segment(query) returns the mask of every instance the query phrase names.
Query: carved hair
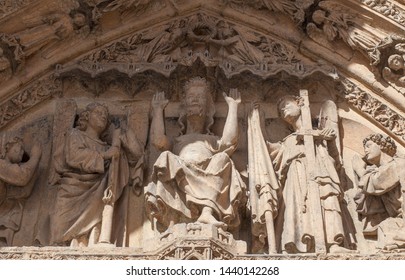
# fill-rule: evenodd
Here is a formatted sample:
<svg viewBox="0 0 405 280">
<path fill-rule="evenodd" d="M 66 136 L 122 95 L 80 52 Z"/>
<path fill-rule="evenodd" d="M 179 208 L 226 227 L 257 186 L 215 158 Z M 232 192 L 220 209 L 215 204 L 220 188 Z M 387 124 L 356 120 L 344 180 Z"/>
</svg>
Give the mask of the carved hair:
<svg viewBox="0 0 405 280">
<path fill-rule="evenodd" d="M 396 66 L 392 65 L 394 60 L 397 59 L 399 59 L 403 61 L 404 63 L 404 59 L 401 55 L 397 54 L 392 54 L 394 55 L 390 55 L 388 59 L 388 65 L 391 69 L 395 71 L 400 70 L 398 69 L 392 69 L 394 68 L 392 67 L 397 68 Z"/>
<path fill-rule="evenodd" d="M 214 122 L 215 106 L 210 92 L 210 88 L 208 83 L 205 78 L 199 77 L 194 77 L 185 83 L 184 88 L 184 94 L 181 98 L 180 115 L 178 121 L 181 130 L 181 134 L 185 134 L 187 122 L 186 119 L 187 114 L 186 111 L 186 96 L 189 91 L 194 87 L 203 87 L 205 88 L 204 92 L 207 98 L 206 108 L 205 129 L 207 134 L 211 134 L 210 130 Z"/>
<path fill-rule="evenodd" d="M 397 148 L 395 143 L 389 136 L 385 136 L 381 134 L 377 133 L 367 136 L 363 141 L 363 146 L 365 146 L 368 141 L 371 141 L 375 143 L 380 146 L 381 151 L 389 155 L 389 156 L 393 156 L 396 154 Z"/>
<path fill-rule="evenodd" d="M 108 114 L 108 108 L 103 104 L 95 102 L 94 102 L 87 105 L 85 110 L 82 112 L 81 112 L 77 121 L 77 128 L 82 131 L 86 131 L 89 118 L 90 111 L 91 112 L 98 107 L 103 107 L 107 112 Z M 105 126 L 108 127 L 108 126 L 109 125 Z"/>
<path fill-rule="evenodd" d="M 302 97 L 298 96 L 290 95 L 285 95 L 280 98 L 277 103 L 278 116 L 282 116 L 282 114 L 280 110 L 281 109 L 280 106 L 283 102 L 287 101 L 287 100 L 295 102 L 299 107 L 302 107 L 304 105 L 304 101 Z"/>
<path fill-rule="evenodd" d="M 5 158 L 8 152 L 11 148 L 12 146 L 16 144 L 21 144 L 19 145 L 23 146 L 23 140 L 19 137 L 15 137 L 10 140 L 7 141 L 4 147 L 4 153 L 1 154 L 1 158 Z"/>
</svg>

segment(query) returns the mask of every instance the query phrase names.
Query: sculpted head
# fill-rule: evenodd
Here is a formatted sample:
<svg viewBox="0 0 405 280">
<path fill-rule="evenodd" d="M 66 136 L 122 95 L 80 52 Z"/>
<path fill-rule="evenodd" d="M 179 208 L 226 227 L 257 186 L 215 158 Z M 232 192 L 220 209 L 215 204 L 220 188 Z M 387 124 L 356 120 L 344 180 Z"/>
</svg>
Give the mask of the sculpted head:
<svg viewBox="0 0 405 280">
<path fill-rule="evenodd" d="M 279 116 L 288 123 L 292 124 L 300 117 L 301 113 L 301 107 L 303 103 L 302 99 L 298 96 L 286 95 L 279 99 L 277 106 Z"/>
<path fill-rule="evenodd" d="M 326 15 L 325 11 L 321 10 L 317 10 L 313 13 L 312 17 L 313 21 L 318 25 L 321 25 L 324 21 L 326 17 Z"/>
<path fill-rule="evenodd" d="M 384 153 L 391 157 L 396 154 L 397 148 L 395 143 L 389 136 L 385 136 L 381 134 L 377 133 L 376 134 L 372 134 L 366 137 L 363 141 L 363 143 L 366 159 L 369 163 L 374 164 L 378 164 L 382 153 Z"/>
<path fill-rule="evenodd" d="M 200 77 L 195 77 L 186 82 L 184 88 L 184 94 L 181 99 L 181 111 L 179 119 L 179 123 L 181 127 L 183 134 L 185 130 L 187 118 L 199 118 L 205 122 L 207 132 L 208 132 L 213 123 L 213 116 L 215 112 L 215 108 L 210 91 L 209 83 L 204 78 Z"/>
<path fill-rule="evenodd" d="M 108 122 L 108 114 L 109 116 L 108 110 L 106 106 L 96 102 L 91 104 L 87 105 L 85 110 L 79 115 L 78 124 L 78 128 L 83 131 L 87 130 L 89 126 L 98 132 L 101 133 L 107 128 Z"/>
<path fill-rule="evenodd" d="M 23 142 L 21 138 L 16 137 L 6 143 L 5 148 L 6 153 L 5 154 L 7 160 L 12 163 L 19 163 L 22 161 L 24 153 L 23 144 Z"/>
<path fill-rule="evenodd" d="M 392 70 L 397 71 L 403 69 L 404 69 L 404 59 L 401 55 L 395 54 L 390 56 L 389 55 L 388 61 L 388 65 Z"/>
</svg>

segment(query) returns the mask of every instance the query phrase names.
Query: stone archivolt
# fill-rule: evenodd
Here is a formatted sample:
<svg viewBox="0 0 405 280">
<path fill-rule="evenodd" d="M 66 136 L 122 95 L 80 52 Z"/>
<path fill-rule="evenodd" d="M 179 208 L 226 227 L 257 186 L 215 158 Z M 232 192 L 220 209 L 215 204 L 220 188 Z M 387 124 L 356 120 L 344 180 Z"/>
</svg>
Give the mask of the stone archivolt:
<svg viewBox="0 0 405 280">
<path fill-rule="evenodd" d="M 400 214 L 370 219 L 368 215 L 384 186 L 366 180 L 369 170 L 374 170 L 370 177 L 390 180 L 389 190 L 404 186 L 403 178 L 389 172 L 402 165 L 405 146 L 404 39 L 398 35 L 403 27 L 402 4 L 394 1 L 232 1 L 192 1 L 152 0 L 143 1 L 97 0 L 76 0 L 45 6 L 46 0 L 34 3 L 40 9 L 22 26 L 12 27 L 14 10 L 18 5 L 30 7 L 30 1 L 0 1 L 3 26 L 0 30 L 1 66 L 0 115 L 2 165 L 12 169 L 38 158 L 34 143 L 40 143 L 42 151 L 36 176 L 20 176 L 34 181 L 32 186 L 25 182 L 14 182 L 0 175 L 0 245 L 25 246 L 49 246 L 50 250 L 69 251 L 68 247 L 88 246 L 95 252 L 107 252 L 105 247 L 130 247 L 146 257 L 158 259 L 230 259 L 253 253 L 305 253 L 352 255 L 357 253 L 402 252 L 405 241 L 399 232 L 404 225 Z M 83 215 L 65 216 L 55 205 L 70 205 L 63 192 L 99 198 L 91 200 Z M 370 21 L 370 8 L 382 15 L 375 20 L 392 24 L 385 28 L 376 28 Z M 17 220 L 7 216 L 9 205 L 21 205 L 22 216 Z M 21 137 L 23 151 L 16 151 L 7 137 Z M 377 161 L 378 156 L 387 152 L 387 145 L 395 146 L 396 153 Z M 362 145 L 361 140 L 371 133 L 389 135 L 371 138 Z M 28 195 L 18 196 L 17 186 L 31 190 Z M 295 217 L 304 224 L 291 228 L 290 220 Z M 296 232 L 302 237 L 301 242 L 289 237 Z M 360 193 L 368 198 L 357 205 Z M 289 200 L 299 202 L 291 207 Z M 198 186 L 210 188 L 202 192 Z"/>
</svg>

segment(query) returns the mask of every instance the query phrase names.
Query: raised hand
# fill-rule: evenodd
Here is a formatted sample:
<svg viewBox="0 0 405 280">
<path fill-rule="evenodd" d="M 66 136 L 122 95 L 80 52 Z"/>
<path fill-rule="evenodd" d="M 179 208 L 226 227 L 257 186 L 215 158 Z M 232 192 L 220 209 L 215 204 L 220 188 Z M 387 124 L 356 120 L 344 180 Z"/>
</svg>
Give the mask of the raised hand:
<svg viewBox="0 0 405 280">
<path fill-rule="evenodd" d="M 224 91 L 223 94 L 224 98 L 228 105 L 234 104 L 238 105 L 237 104 L 241 103 L 241 97 L 240 93 L 237 89 L 233 88 L 235 89 L 230 89 L 229 95 L 227 95 Z"/>
<path fill-rule="evenodd" d="M 155 110 L 164 110 L 164 109 L 167 105 L 169 101 L 165 96 L 165 93 L 163 92 L 157 92 L 153 97 L 151 105 L 154 111 Z"/>
</svg>

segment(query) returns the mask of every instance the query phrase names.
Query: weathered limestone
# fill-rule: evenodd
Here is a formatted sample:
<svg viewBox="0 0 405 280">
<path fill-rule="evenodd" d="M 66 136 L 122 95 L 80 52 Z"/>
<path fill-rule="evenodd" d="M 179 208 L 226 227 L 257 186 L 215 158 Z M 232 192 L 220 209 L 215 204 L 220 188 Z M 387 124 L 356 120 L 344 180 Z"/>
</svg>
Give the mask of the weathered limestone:
<svg viewBox="0 0 405 280">
<path fill-rule="evenodd" d="M 20 257 L 26 245 L 32 257 L 47 258 L 55 251 L 55 258 L 88 258 L 111 254 L 120 258 L 181 259 L 248 259 L 261 254 L 266 258 L 358 258 L 363 255 L 403 257 L 405 238 L 403 233 L 405 133 L 405 21 L 403 1 L 289 1 L 148 0 L 144 1 L 101 0 L 78 0 L 60 1 L 39 0 L 35 1 L 0 1 L 0 166 L 0 257 Z M 77 247 L 83 248 L 83 255 L 77 255 Z M 24 141 L 8 141 L 15 137 Z"/>
</svg>

